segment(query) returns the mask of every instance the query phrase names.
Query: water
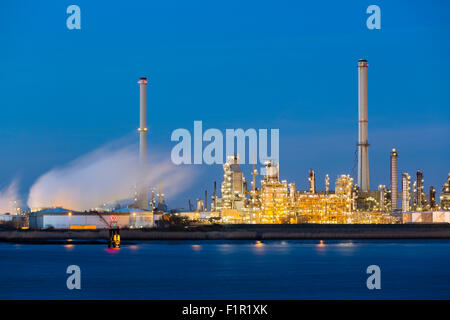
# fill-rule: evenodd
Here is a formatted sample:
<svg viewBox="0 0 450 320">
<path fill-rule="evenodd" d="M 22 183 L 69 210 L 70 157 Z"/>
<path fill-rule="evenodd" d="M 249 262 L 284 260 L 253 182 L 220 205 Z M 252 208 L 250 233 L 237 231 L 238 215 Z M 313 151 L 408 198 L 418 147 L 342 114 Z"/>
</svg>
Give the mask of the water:
<svg viewBox="0 0 450 320">
<path fill-rule="evenodd" d="M 450 299 L 450 241 L 421 241 L 415 240 L 393 241 L 369 240 L 365 241 L 297 241 L 265 241 L 261 243 L 254 241 L 153 241 L 128 244 L 117 250 L 109 249 L 100 244 L 76 244 L 72 245 L 52 244 L 20 244 L 0 243 L 0 299 Z M 379 265 L 381 269 L 381 290 L 368 290 L 366 286 L 366 267 L 373 264 Z M 73 264 L 81 267 L 81 290 L 68 290 L 66 286 L 66 267 Z"/>
</svg>

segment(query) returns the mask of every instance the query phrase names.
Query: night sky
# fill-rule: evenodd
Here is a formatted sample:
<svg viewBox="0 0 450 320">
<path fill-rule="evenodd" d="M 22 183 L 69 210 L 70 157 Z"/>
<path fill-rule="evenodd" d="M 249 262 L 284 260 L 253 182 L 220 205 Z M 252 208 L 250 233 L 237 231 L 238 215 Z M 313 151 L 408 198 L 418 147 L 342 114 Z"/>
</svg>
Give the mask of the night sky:
<svg viewBox="0 0 450 320">
<path fill-rule="evenodd" d="M 169 157 L 175 143 L 170 141 L 171 132 L 179 127 L 193 131 L 193 120 L 202 120 L 204 128 L 280 129 L 280 178 L 296 183 L 299 189 L 307 187 L 308 168 L 315 169 L 319 188 L 323 187 L 324 174 L 329 173 L 334 188 L 334 180 L 339 174 L 352 173 L 357 139 L 357 60 L 363 58 L 368 59 L 370 169 L 371 189 L 381 184 L 389 185 L 389 151 L 395 147 L 399 154 L 399 173 L 408 172 L 414 181 L 416 169 L 424 170 L 425 192 L 431 184 L 440 192 L 450 170 L 450 3 L 446 1 L 212 1 L 8 1 L 0 3 L 0 151 L 0 188 L 8 185 L 13 178 L 20 178 L 20 193 L 25 200 L 30 187 L 39 176 L 111 141 L 130 135 L 138 140 L 139 92 L 137 81 L 142 75 L 150 79 L 148 103 L 149 148 Z M 212 191 L 213 180 L 221 181 L 223 173 L 221 165 L 203 166 L 198 167 L 195 183 L 183 194 L 171 199 L 169 190 L 165 190 L 171 206 L 182 206 L 190 198 L 202 197 L 205 187 Z M 381 7 L 381 30 L 368 30 L 366 8 L 373 3 Z M 81 7 L 81 30 L 68 30 L 66 9 L 71 3 Z M 251 179 L 248 167 L 244 167 L 247 178 Z"/>
</svg>

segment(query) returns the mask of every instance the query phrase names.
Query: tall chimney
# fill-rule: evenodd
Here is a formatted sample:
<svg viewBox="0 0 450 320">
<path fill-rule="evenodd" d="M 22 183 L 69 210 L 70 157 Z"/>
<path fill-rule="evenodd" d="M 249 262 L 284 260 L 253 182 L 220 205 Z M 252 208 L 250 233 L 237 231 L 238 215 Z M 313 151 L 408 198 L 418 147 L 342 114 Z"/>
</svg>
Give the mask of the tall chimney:
<svg viewBox="0 0 450 320">
<path fill-rule="evenodd" d="M 141 77 L 138 83 L 140 86 L 140 126 L 138 130 L 140 138 L 139 145 L 139 159 L 140 177 L 141 179 L 138 183 L 138 208 L 144 210 L 148 210 L 148 197 L 147 186 L 145 181 L 146 171 L 147 145 L 147 80 L 145 77 Z"/>
<path fill-rule="evenodd" d="M 398 154 L 396 151 L 396 149 L 392 149 L 391 153 L 390 154 L 390 173 L 391 195 L 391 205 L 392 211 L 396 211 L 398 207 L 398 173 L 397 168 Z"/>
<path fill-rule="evenodd" d="M 360 59 L 358 63 L 358 101 L 359 117 L 358 122 L 359 126 L 358 147 L 358 184 L 361 191 L 367 191 L 370 189 L 369 184 L 369 164 L 368 149 L 369 145 L 368 140 L 368 109 L 367 86 L 367 72 L 368 64 L 366 59 Z"/>
</svg>

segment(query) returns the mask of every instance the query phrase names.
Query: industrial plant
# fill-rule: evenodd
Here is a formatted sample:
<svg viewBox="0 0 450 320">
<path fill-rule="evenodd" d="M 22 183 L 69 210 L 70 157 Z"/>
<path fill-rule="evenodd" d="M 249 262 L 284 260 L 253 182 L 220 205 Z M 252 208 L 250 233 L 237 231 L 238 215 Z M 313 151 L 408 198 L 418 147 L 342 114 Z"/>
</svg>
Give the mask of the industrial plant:
<svg viewBox="0 0 450 320">
<path fill-rule="evenodd" d="M 309 170 L 309 190 L 297 190 L 294 182 L 289 183 L 285 180 L 280 180 L 279 164 L 269 160 L 265 164 L 265 174 L 261 181 L 259 190 L 256 186 L 258 171 L 253 168 L 250 187 L 240 168 L 239 155 L 230 155 L 223 166 L 224 179 L 221 185 L 221 197 L 217 197 L 215 181 L 210 213 L 208 215 L 202 199 L 197 209 L 197 215 L 191 213 L 185 216 L 199 220 L 218 217 L 222 223 L 289 224 L 309 223 L 328 224 L 359 224 L 426 223 L 450 223 L 450 173 L 442 189 L 439 206 L 436 200 L 436 190 L 431 186 L 428 195 L 423 192 L 423 173 L 419 169 L 411 191 L 411 179 L 408 173 L 402 172 L 401 193 L 398 188 L 398 151 L 394 148 L 390 153 L 390 186 L 381 185 L 376 189 L 370 189 L 369 164 L 368 116 L 368 93 L 367 80 L 368 62 L 362 58 L 358 63 L 358 171 L 356 184 L 350 175 L 342 175 L 336 178 L 334 190 L 330 189 L 330 175 L 325 175 L 325 190 L 316 190 L 316 174 L 314 170 Z M 401 206 L 397 206 L 400 200 Z M 204 211 L 200 216 L 200 211 Z"/>
<path fill-rule="evenodd" d="M 46 229 L 50 228 L 61 229 L 103 229 L 132 228 L 152 228 L 155 224 L 155 217 L 158 217 L 157 212 L 164 212 L 164 196 L 160 191 L 159 196 L 159 204 L 156 208 L 154 197 L 154 191 L 152 191 L 152 202 L 149 203 L 148 196 L 149 187 L 145 181 L 147 162 L 147 79 L 142 76 L 138 82 L 140 89 L 140 125 L 138 129 L 139 135 L 139 178 L 135 185 L 135 191 L 133 203 L 124 207 L 118 204 L 110 206 L 105 204 L 99 208 L 94 208 L 87 211 L 79 211 L 63 208 L 31 208 L 29 212 L 25 213 L 25 223 L 21 223 L 25 228 L 40 229 Z M 150 211 L 149 205 L 153 208 Z"/>
<path fill-rule="evenodd" d="M 189 201 L 189 210 L 169 210 L 160 187 L 157 193 L 152 188 L 150 200 L 149 195 L 150 188 L 143 178 L 136 181 L 134 199 L 133 203 L 123 206 L 102 207 L 86 211 L 76 211 L 69 208 L 31 208 L 29 212 L 13 213 L 0 216 L 0 222 L 20 221 L 19 225 L 24 228 L 45 229 L 49 228 L 64 229 L 141 228 L 150 228 L 166 221 L 182 218 L 193 223 L 270 224 L 386 224 L 409 223 L 450 223 L 450 173 L 444 183 L 439 199 L 436 199 L 436 189 L 431 186 L 426 194 L 424 188 L 424 174 L 418 169 L 411 186 L 411 176 L 406 172 L 398 172 L 398 163 L 399 153 L 394 147 L 390 153 L 390 177 L 389 186 L 381 185 L 375 189 L 370 187 L 369 166 L 368 113 L 368 89 L 367 85 L 368 61 L 362 58 L 358 63 L 358 168 L 356 181 L 347 173 L 334 178 L 334 189 L 328 173 L 323 177 L 325 190 L 318 190 L 316 181 L 317 177 L 315 170 L 309 169 L 309 188 L 305 190 L 297 190 L 296 183 L 280 179 L 280 164 L 273 160 L 265 161 L 264 173 L 258 181 L 259 172 L 253 167 L 250 184 L 241 169 L 240 154 L 229 155 L 223 166 L 223 180 L 220 184 L 220 195 L 218 194 L 216 181 L 210 201 L 206 190 L 203 199 L 197 199 L 195 209 Z M 143 77 L 138 82 L 140 90 L 139 162 L 140 178 L 145 176 L 147 160 L 147 79 Z M 399 189 L 398 180 L 401 176 L 401 184 Z"/>
</svg>

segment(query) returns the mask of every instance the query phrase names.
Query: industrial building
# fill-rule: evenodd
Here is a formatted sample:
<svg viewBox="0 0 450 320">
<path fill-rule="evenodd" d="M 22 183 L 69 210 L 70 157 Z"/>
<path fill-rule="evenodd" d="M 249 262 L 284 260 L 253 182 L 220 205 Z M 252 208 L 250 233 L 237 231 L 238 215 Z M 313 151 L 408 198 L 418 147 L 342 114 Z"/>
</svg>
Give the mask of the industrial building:
<svg viewBox="0 0 450 320">
<path fill-rule="evenodd" d="M 33 229 L 73 229 L 77 230 L 88 229 L 108 229 L 112 227 L 127 228 L 148 228 L 154 226 L 153 213 L 151 212 L 138 209 L 125 208 L 109 212 L 77 212 L 62 208 L 49 208 L 34 212 L 29 214 L 29 227 Z"/>
</svg>

